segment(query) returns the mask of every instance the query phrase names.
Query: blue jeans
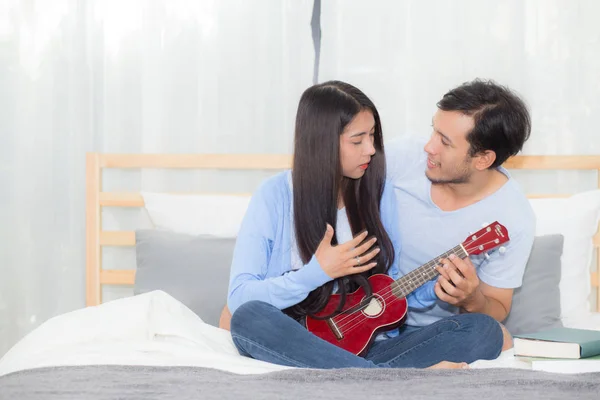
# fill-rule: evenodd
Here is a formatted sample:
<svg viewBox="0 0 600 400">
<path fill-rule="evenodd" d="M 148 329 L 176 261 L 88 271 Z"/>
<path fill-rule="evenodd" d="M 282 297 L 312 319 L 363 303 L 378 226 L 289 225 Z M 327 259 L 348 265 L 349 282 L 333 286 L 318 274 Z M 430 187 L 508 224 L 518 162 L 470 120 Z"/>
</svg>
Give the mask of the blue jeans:
<svg viewBox="0 0 600 400">
<path fill-rule="evenodd" d="M 309 332 L 299 323 L 268 303 L 257 301 L 250 301 L 239 307 L 234 313 L 231 320 L 231 332 L 233 341 L 241 355 L 276 364 L 296 367 L 313 368 L 425 368 L 442 361 L 465 362 L 469 363 L 479 359 L 494 359 L 500 354 L 503 342 L 503 335 L 499 324 L 491 317 L 481 314 L 461 314 L 444 319 L 425 327 L 416 327 L 404 326 L 400 328 L 400 335 L 386 340 L 374 342 L 364 358 L 355 355 L 325 341 Z"/>
</svg>

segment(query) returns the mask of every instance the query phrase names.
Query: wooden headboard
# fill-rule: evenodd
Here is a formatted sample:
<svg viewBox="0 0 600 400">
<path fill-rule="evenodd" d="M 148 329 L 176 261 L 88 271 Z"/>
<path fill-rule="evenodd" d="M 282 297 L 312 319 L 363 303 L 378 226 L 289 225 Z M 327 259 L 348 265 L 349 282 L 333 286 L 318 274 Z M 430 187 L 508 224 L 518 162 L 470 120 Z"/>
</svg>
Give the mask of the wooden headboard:
<svg viewBox="0 0 600 400">
<path fill-rule="evenodd" d="M 102 174 L 105 169 L 151 169 L 155 168 L 172 169 L 258 170 L 283 170 L 291 167 L 291 155 L 263 155 L 229 154 L 216 155 L 202 154 L 110 154 L 90 153 L 86 154 L 86 306 L 93 306 L 102 303 L 102 285 L 134 285 L 135 270 L 126 270 L 104 269 L 102 263 L 102 246 L 135 246 L 135 231 L 106 231 L 102 229 L 101 211 L 103 207 L 144 207 L 144 202 L 140 192 L 102 192 Z M 598 188 L 600 188 L 600 156 L 516 156 L 507 161 L 504 166 L 508 169 L 545 170 L 595 170 L 598 174 Z M 594 238 L 597 264 L 596 271 L 591 273 L 592 286 L 596 288 L 596 309 L 600 312 L 600 228 Z M 528 196 L 533 198 L 548 197 L 565 197 L 570 194 L 533 194 Z"/>
</svg>

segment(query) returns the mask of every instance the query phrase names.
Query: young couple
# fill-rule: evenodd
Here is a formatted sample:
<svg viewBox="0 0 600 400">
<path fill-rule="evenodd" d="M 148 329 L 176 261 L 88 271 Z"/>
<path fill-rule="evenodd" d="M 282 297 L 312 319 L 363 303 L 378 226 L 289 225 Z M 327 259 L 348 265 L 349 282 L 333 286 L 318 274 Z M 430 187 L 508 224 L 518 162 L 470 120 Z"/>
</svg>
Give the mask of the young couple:
<svg viewBox="0 0 600 400">
<path fill-rule="evenodd" d="M 266 180 L 253 195 L 239 233 L 232 262 L 228 300 L 232 338 L 241 355 L 282 365 L 313 368 L 403 368 L 460 368 L 478 359 L 493 359 L 512 344 L 510 335 L 500 324 L 510 312 L 513 289 L 520 286 L 534 237 L 534 216 L 524 195 L 501 164 L 509 157 L 519 152 L 530 133 L 530 118 L 525 104 L 511 91 L 492 82 L 475 80 L 448 91 L 438 103 L 429 140 L 399 140 L 388 144 L 385 153 L 379 113 L 370 99 L 355 86 L 335 80 L 309 87 L 301 96 L 296 117 L 293 168 Z M 436 267 L 440 275 L 407 295 L 408 316 L 402 327 L 378 334 L 366 353 L 359 357 L 312 334 L 302 325 L 303 317 L 320 312 L 332 293 L 349 293 L 367 284 L 369 275 L 383 273 L 397 279 L 462 242 L 471 233 L 496 220 L 508 229 L 511 241 L 485 255 L 462 258 L 451 255 Z"/>
</svg>

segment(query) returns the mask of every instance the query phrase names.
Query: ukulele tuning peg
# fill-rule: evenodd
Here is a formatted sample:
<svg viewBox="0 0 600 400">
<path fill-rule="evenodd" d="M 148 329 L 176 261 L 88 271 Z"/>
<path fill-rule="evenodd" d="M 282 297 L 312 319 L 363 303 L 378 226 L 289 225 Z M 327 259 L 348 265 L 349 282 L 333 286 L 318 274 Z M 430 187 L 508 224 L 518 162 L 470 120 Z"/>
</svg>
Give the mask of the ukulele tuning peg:
<svg viewBox="0 0 600 400">
<path fill-rule="evenodd" d="M 482 227 L 485 227 L 489 225 L 489 223 L 488 222 L 484 222 L 482 225 Z"/>
<path fill-rule="evenodd" d="M 506 248 L 504 246 L 500 246 L 498 250 L 500 254 L 504 254 L 506 252 Z"/>
<path fill-rule="evenodd" d="M 487 252 L 485 252 L 484 255 L 486 259 L 489 259 L 490 257 L 489 253 Z"/>
</svg>

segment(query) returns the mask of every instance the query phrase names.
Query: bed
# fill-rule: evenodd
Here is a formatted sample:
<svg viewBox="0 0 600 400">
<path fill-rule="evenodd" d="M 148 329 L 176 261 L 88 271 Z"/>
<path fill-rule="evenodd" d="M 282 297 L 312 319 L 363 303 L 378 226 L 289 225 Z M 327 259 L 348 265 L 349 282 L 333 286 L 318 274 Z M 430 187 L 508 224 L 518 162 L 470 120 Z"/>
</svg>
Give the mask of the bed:
<svg viewBox="0 0 600 400">
<path fill-rule="evenodd" d="M 229 249 L 235 241 L 235 234 L 250 193 L 171 193 L 102 191 L 103 173 L 112 169 L 156 169 L 257 170 L 269 174 L 289 167 L 291 160 L 287 155 L 209 155 L 107 154 L 89 153 L 86 160 L 86 307 L 51 319 L 22 339 L 0 361 L 0 398 L 28 398 L 63 399 L 77 393 L 80 398 L 98 399 L 111 398 L 258 398 L 305 397 L 309 395 L 332 398 L 386 398 L 401 393 L 413 398 L 431 398 L 457 396 L 468 399 L 481 397 L 483 393 L 491 399 L 509 396 L 543 398 L 597 398 L 600 388 L 600 372 L 557 374 L 531 370 L 533 365 L 515 358 L 510 349 L 493 361 L 475 361 L 469 370 L 451 371 L 412 370 L 386 370 L 368 371 L 356 369 L 324 371 L 288 368 L 238 356 L 228 331 L 219 328 L 216 313 L 224 304 L 224 298 L 210 294 L 217 281 L 227 275 L 227 262 L 220 258 L 219 248 Z M 573 196 L 557 193 L 551 195 L 535 194 L 530 195 L 539 222 L 536 237 L 560 234 L 565 243 L 559 255 L 559 284 L 560 310 L 553 310 L 562 325 L 600 330 L 600 270 L 598 218 L 600 211 L 600 156 L 516 156 L 504 165 L 511 170 L 587 170 L 598 173 L 597 183 L 588 191 Z M 189 244 L 211 254 L 211 266 L 222 265 L 211 271 L 211 280 L 202 289 L 209 294 L 197 304 L 186 302 L 184 296 L 160 287 L 176 272 L 148 274 L 148 265 L 160 258 L 149 252 L 167 248 L 163 234 L 184 235 L 169 239 L 169 251 L 192 251 L 183 258 L 196 256 Z M 103 230 L 102 210 L 110 207 L 146 209 L 154 225 L 152 230 Z M 115 269 L 103 264 L 102 250 L 106 247 L 135 246 L 139 271 Z M 109 286 L 138 287 L 137 294 L 103 303 L 102 287 Z M 226 220 L 209 210 L 226 203 L 239 211 Z M 200 242 L 180 239 L 191 236 L 202 238 Z M 140 289 L 143 271 L 146 289 Z M 180 262 L 170 258 L 173 269 Z M 148 261 L 141 269 L 140 259 Z"/>
</svg>

